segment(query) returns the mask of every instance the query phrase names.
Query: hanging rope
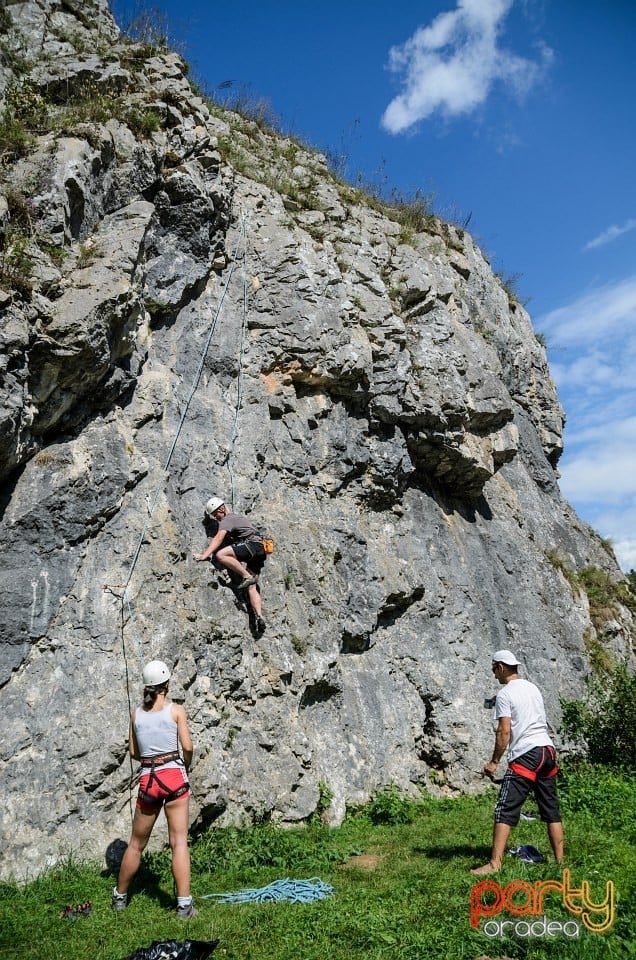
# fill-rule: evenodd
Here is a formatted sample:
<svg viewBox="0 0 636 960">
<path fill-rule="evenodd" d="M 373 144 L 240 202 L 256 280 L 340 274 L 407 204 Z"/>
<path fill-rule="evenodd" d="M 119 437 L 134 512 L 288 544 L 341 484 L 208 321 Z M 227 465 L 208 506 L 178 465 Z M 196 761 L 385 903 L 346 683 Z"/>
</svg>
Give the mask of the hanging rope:
<svg viewBox="0 0 636 960">
<path fill-rule="evenodd" d="M 130 677 L 129 666 L 124 639 L 124 607 L 122 602 L 120 609 L 121 625 L 121 633 L 122 651 L 125 669 L 126 684 L 129 716 L 132 716 L 132 709 Z M 129 775 L 128 788 L 129 797 L 128 802 L 129 812 L 132 826 L 134 819 L 133 796 L 133 791 L 135 779 L 135 773 L 132 755 L 128 752 L 128 757 L 130 769 Z"/>
<path fill-rule="evenodd" d="M 125 631 L 125 608 L 130 622 L 139 660 L 143 670 L 145 664 L 142 642 L 136 623 L 132 601 L 129 596 L 129 586 L 158 501 L 164 486 L 168 471 L 191 404 L 202 375 L 206 359 L 232 278 L 236 266 L 241 242 L 245 243 L 246 235 L 245 221 L 242 216 L 241 225 L 234 250 L 231 266 L 206 338 L 199 363 L 162 471 L 160 480 L 155 489 L 154 497 L 146 496 L 147 516 L 131 561 L 125 583 L 115 585 L 104 584 L 104 589 L 120 600 L 121 638 L 124 659 L 129 712 L 132 712 L 129 668 L 124 637 Z M 240 364 L 237 409 L 235 416 L 233 433 L 230 442 L 230 453 L 233 445 L 237 428 L 242 388 L 240 383 L 246 325 L 247 305 L 245 269 L 246 244 L 243 256 L 243 318 L 241 330 Z M 132 758 L 129 756 L 130 766 L 129 797 L 130 820 L 134 822 L 133 801 L 133 783 L 135 777 Z M 124 590 L 121 594 L 116 592 L 119 588 Z"/>
<path fill-rule="evenodd" d="M 162 470 L 160 479 L 152 497 L 147 496 L 147 516 L 131 561 L 125 582 L 116 586 L 123 588 L 123 593 L 117 595 L 109 585 L 103 586 L 120 599 L 122 606 L 122 632 L 123 630 L 123 608 L 126 607 L 140 662 L 144 665 L 142 642 L 136 624 L 132 602 L 128 594 L 131 580 L 145 540 L 157 504 L 164 487 L 170 465 L 193 399 L 201 378 L 207 356 L 233 275 L 237 265 L 240 245 L 245 243 L 246 233 L 245 220 L 242 216 L 241 223 L 233 254 L 231 266 L 206 338 L 199 363 L 181 414 L 180 420 Z M 244 274 L 243 295 L 243 315 L 241 331 L 240 362 L 241 369 L 247 319 L 247 306 L 246 283 Z M 235 442 L 242 388 L 241 383 L 241 372 L 239 369 L 239 392 L 232 436 L 230 440 L 230 454 Z"/>
<path fill-rule="evenodd" d="M 148 504 L 148 515 L 141 534 L 138 545 L 132 560 L 125 587 L 127 589 L 142 547 L 156 505 L 163 488 L 168 470 L 188 413 L 190 405 L 200 381 L 206 358 L 232 276 L 235 268 L 239 245 L 244 236 L 244 225 L 243 222 L 236 245 L 231 268 L 214 316 L 194 379 L 181 416 L 180 421 L 163 468 L 161 480 Z"/>
<path fill-rule="evenodd" d="M 235 486 L 233 469 L 234 451 L 235 444 L 238 434 L 239 417 L 242 403 L 243 381 L 243 361 L 245 346 L 247 339 L 247 306 L 248 302 L 247 285 L 247 269 L 246 265 L 247 255 L 247 241 L 244 250 L 243 275 L 243 293 L 241 333 L 239 351 L 239 366 L 237 382 L 237 399 L 232 429 L 228 446 L 228 452 L 226 458 L 230 481 L 231 505 L 233 511 L 235 507 Z"/>
</svg>

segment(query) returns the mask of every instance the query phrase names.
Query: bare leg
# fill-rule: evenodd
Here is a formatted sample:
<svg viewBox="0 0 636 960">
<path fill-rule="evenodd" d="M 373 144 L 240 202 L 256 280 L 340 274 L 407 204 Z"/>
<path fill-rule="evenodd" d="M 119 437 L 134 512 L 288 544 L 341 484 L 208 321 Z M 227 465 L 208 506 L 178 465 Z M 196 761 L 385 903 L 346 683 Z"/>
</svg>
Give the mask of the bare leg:
<svg viewBox="0 0 636 960">
<path fill-rule="evenodd" d="M 246 566 L 236 556 L 231 547 L 225 547 L 216 552 L 215 556 L 218 561 L 229 569 L 238 574 L 243 578 L 248 578 L 250 574 Z"/>
<path fill-rule="evenodd" d="M 146 813 L 136 807 L 133 821 L 132 834 L 130 841 L 121 862 L 117 885 L 117 891 L 121 894 L 127 893 L 130 884 L 139 868 L 141 856 L 149 840 L 153 828 L 160 811 L 159 807 L 156 812 Z"/>
<path fill-rule="evenodd" d="M 559 821 L 546 824 L 549 838 L 553 853 L 557 864 L 562 863 L 563 857 L 563 830 L 562 823 Z"/>
<path fill-rule="evenodd" d="M 493 842 L 490 861 L 482 867 L 472 869 L 470 872 L 475 875 L 486 875 L 491 873 L 498 872 L 501 868 L 506 847 L 511 829 L 510 824 L 499 823 L 495 823 L 493 833 Z"/>
<path fill-rule="evenodd" d="M 181 798 L 165 804 L 165 810 L 168 826 L 169 839 L 172 855 L 172 871 L 176 888 L 177 897 L 190 897 L 190 857 L 187 842 L 188 838 L 189 798 Z"/>
<path fill-rule="evenodd" d="M 261 618 L 262 608 L 261 596 L 256 584 L 254 584 L 247 588 L 248 597 L 256 618 Z"/>
</svg>

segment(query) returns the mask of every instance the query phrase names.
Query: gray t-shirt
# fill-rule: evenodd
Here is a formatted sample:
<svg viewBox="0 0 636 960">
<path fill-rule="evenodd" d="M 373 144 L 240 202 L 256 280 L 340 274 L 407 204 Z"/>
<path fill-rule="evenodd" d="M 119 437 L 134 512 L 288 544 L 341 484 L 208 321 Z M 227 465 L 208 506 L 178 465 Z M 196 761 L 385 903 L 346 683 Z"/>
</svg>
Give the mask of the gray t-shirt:
<svg viewBox="0 0 636 960">
<path fill-rule="evenodd" d="M 260 535 L 256 529 L 246 517 L 233 513 L 229 513 L 219 522 L 218 529 L 227 531 L 224 543 L 230 545 L 236 543 L 254 539 L 259 539 Z"/>
</svg>

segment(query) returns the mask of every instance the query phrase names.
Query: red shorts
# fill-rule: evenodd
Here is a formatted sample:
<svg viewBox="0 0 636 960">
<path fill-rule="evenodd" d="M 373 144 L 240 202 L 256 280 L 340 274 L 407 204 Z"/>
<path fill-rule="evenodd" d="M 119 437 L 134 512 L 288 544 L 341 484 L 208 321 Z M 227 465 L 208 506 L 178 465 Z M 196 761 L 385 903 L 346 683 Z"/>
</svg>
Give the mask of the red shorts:
<svg viewBox="0 0 636 960">
<path fill-rule="evenodd" d="M 185 771 L 182 767 L 170 767 L 166 769 L 159 767 L 141 775 L 136 805 L 142 812 L 153 813 L 161 809 L 164 803 L 179 799 L 186 799 L 192 794 Z"/>
</svg>

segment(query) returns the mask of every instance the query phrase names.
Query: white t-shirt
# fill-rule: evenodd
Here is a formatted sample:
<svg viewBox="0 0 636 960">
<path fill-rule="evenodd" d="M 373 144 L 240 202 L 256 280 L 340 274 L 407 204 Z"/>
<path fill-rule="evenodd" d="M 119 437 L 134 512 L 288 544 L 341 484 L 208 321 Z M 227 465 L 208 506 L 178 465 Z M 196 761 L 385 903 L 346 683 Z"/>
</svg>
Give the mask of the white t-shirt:
<svg viewBox="0 0 636 960">
<path fill-rule="evenodd" d="M 506 717 L 511 718 L 511 734 L 508 749 L 508 763 L 535 747 L 553 745 L 547 730 L 547 722 L 542 695 L 534 684 L 522 678 L 518 678 L 505 684 L 496 696 L 494 719 L 496 728 L 499 718 Z"/>
</svg>

